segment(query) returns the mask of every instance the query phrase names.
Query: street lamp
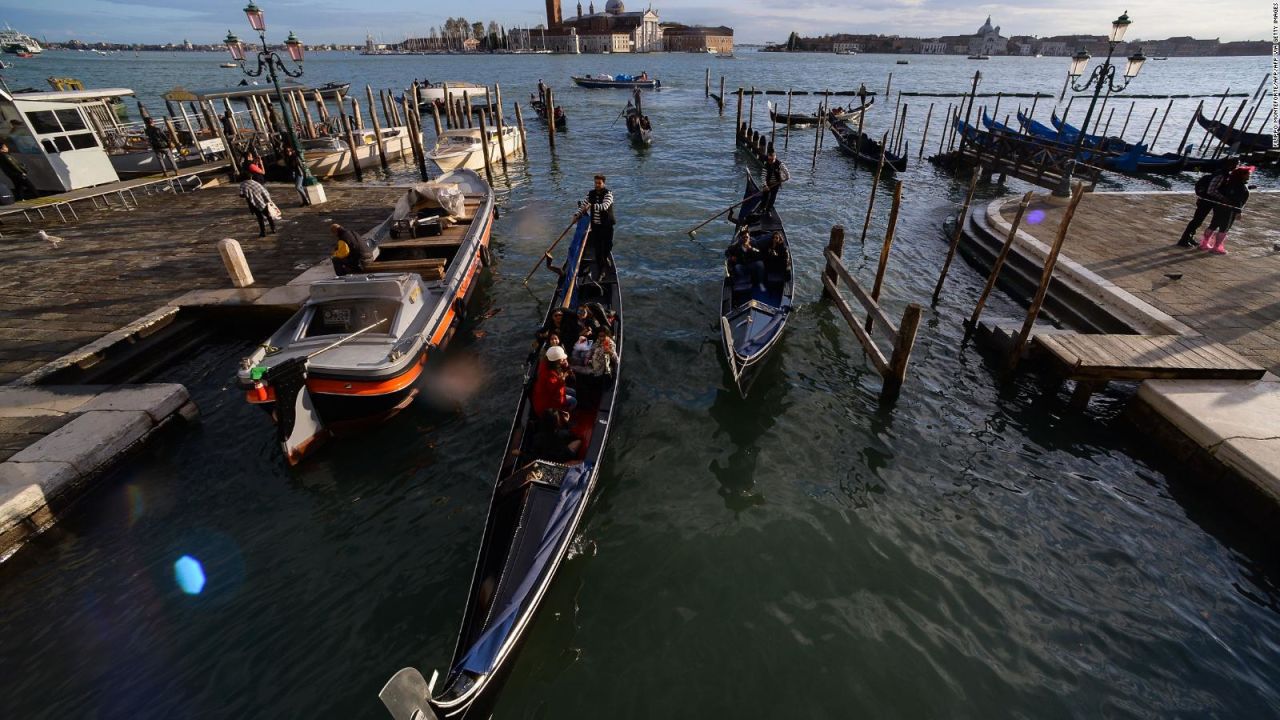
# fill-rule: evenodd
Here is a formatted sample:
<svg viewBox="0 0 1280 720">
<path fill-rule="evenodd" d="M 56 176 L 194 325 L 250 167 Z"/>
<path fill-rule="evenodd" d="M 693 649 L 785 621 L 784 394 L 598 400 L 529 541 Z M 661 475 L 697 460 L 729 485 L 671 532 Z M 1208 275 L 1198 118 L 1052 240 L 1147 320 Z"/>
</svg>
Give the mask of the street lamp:
<svg viewBox="0 0 1280 720">
<path fill-rule="evenodd" d="M 280 113 L 284 120 L 289 141 L 296 153 L 303 175 L 304 190 L 310 203 L 317 204 L 325 201 L 324 189 L 307 167 L 303 150 L 294 127 L 279 81 L 277 71 L 293 79 L 302 76 L 304 51 L 302 42 L 291 31 L 284 44 L 290 60 L 297 65 L 297 70 L 291 70 L 280 55 L 270 49 L 266 40 L 265 12 L 252 1 L 243 9 L 251 27 L 259 36 L 262 49 L 256 53 L 257 65 L 255 70 L 246 66 L 245 45 L 229 30 L 225 42 L 232 57 L 240 66 L 243 72 L 250 77 L 259 77 L 266 71 L 275 89 Z"/>
<path fill-rule="evenodd" d="M 1091 55 L 1082 48 L 1072 57 L 1068 75 L 1072 89 L 1077 92 L 1085 91 L 1092 85 L 1094 90 L 1084 121 L 1080 126 L 1074 145 L 1071 158 L 1063 174 L 1061 183 L 1054 191 L 1054 196 L 1069 197 L 1072 170 L 1083 146 L 1088 127 L 1098 99 L 1104 87 L 1108 88 L 1110 93 L 1122 92 L 1133 78 L 1138 75 L 1146 59 L 1139 48 L 1129 59 L 1120 84 L 1115 83 L 1116 67 L 1111 61 L 1115 50 L 1131 22 L 1126 11 L 1112 23 L 1112 28 L 1108 37 L 1109 47 L 1108 53 L 1102 64 L 1095 67 L 1088 79 L 1084 83 L 1077 85 L 1074 80 L 1082 75 Z"/>
</svg>

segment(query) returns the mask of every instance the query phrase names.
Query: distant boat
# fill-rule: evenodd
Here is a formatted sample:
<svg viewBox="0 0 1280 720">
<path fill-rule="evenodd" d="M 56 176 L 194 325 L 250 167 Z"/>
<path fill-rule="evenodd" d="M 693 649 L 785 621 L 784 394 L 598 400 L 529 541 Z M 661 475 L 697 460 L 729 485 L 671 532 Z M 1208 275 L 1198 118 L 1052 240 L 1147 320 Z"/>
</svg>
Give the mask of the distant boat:
<svg viewBox="0 0 1280 720">
<path fill-rule="evenodd" d="M 586 76 L 571 76 L 572 80 L 578 85 L 585 88 L 600 89 L 608 88 L 623 89 L 639 88 L 644 89 L 658 89 L 661 85 L 660 80 L 645 77 L 625 75 L 602 75 L 594 76 L 588 75 Z"/>
<path fill-rule="evenodd" d="M 857 51 L 849 50 L 840 51 L 836 52 L 836 54 L 841 55 L 858 55 Z"/>
<path fill-rule="evenodd" d="M 1167 57 L 1155 57 L 1150 59 L 1153 59 L 1151 60 L 1164 61 L 1170 59 Z"/>
<path fill-rule="evenodd" d="M 901 65 L 905 65 L 909 64 L 909 60 L 898 60 L 897 59 L 896 64 Z"/>
<path fill-rule="evenodd" d="M 226 62 L 219 65 L 220 68 L 237 68 L 238 64 L 234 62 Z"/>
<path fill-rule="evenodd" d="M 4 29 L 0 31 L 0 47 L 4 52 L 17 55 L 21 57 L 28 57 L 43 52 L 43 49 L 35 39 L 16 30 L 6 25 Z"/>
<path fill-rule="evenodd" d="M 971 55 L 966 59 L 973 60 L 988 60 L 991 58 L 987 55 Z"/>
</svg>

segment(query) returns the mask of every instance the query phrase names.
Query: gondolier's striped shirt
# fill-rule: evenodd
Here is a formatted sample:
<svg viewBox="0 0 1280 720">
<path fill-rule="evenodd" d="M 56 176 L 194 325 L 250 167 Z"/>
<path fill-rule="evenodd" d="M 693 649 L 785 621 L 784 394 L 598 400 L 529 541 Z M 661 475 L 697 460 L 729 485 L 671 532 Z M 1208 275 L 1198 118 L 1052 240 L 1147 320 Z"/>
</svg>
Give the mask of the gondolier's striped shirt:
<svg viewBox="0 0 1280 720">
<path fill-rule="evenodd" d="M 610 211 L 614 201 L 614 197 L 611 190 L 605 188 L 602 196 L 594 189 L 589 192 L 586 200 L 579 203 L 579 209 L 590 209 L 592 225 L 611 224 L 612 215 Z"/>
</svg>

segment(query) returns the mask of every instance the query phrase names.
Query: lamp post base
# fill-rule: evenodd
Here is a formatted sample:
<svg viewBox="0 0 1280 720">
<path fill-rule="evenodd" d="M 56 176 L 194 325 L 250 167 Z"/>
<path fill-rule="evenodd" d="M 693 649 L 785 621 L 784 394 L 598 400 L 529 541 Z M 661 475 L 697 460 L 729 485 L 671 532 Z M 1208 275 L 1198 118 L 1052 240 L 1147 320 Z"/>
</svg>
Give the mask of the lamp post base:
<svg viewBox="0 0 1280 720">
<path fill-rule="evenodd" d="M 312 205 L 324 204 L 327 200 L 323 185 L 318 182 L 310 185 L 304 185 L 303 189 L 307 197 L 308 203 Z"/>
<path fill-rule="evenodd" d="M 1068 198 L 1072 195 L 1071 186 L 1075 161 L 1069 161 L 1066 165 L 1058 185 L 1052 191 L 1052 196 L 1060 198 Z"/>
</svg>

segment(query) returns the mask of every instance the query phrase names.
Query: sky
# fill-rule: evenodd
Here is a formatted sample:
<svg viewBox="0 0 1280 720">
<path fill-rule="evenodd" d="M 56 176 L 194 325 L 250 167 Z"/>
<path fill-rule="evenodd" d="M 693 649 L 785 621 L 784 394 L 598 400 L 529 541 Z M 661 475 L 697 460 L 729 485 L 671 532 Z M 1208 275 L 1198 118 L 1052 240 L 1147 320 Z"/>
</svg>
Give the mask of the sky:
<svg viewBox="0 0 1280 720">
<path fill-rule="evenodd" d="M 893 34 L 918 37 L 974 33 L 989 13 L 1004 35 L 1105 34 L 1119 13 L 1127 10 L 1132 20 L 1127 39 L 1159 39 L 1180 35 L 1227 40 L 1270 40 L 1272 30 L 1271 3 L 1260 0 L 1216 0 L 1208 3 L 1185 0 L 1122 0 L 1121 4 L 1091 0 L 1030 0 L 1020 3 L 976 3 L 968 0 L 659 0 L 653 6 L 664 21 L 733 26 L 737 43 L 783 42 L 792 30 L 808 36 L 839 32 Z M 68 40 L 156 43 L 190 41 L 197 43 L 220 42 L 229 28 L 242 37 L 250 32 L 239 0 L 0 0 L 0 21 L 31 35 L 53 41 Z M 408 35 L 424 35 L 453 12 L 474 22 L 495 20 L 506 26 L 532 26 L 546 21 L 544 0 L 472 0 L 462 3 L 439 0 L 380 0 L 358 4 L 349 0 L 258 0 L 266 14 L 270 41 L 281 41 L 291 29 L 307 43 L 361 43 L 367 33 L 384 42 L 396 42 Z M 576 13 L 576 0 L 563 0 L 565 16 Z"/>
</svg>

